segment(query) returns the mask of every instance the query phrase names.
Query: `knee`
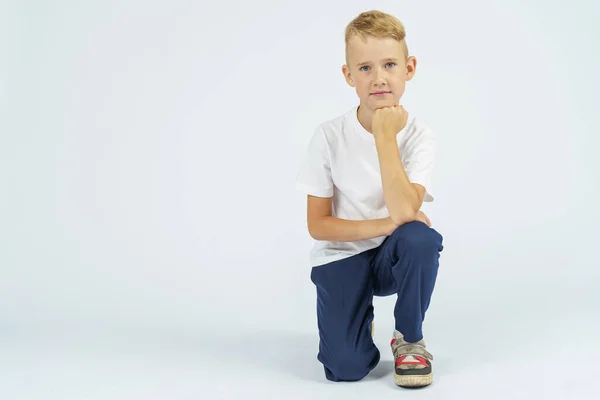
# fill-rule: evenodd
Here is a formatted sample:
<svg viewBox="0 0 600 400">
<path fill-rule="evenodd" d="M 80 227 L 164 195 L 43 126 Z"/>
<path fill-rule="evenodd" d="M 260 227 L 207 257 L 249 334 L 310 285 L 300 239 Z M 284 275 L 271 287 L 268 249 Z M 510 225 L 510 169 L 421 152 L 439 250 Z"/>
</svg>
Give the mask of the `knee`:
<svg viewBox="0 0 600 400">
<path fill-rule="evenodd" d="M 373 351 L 348 350 L 337 354 L 332 354 L 331 359 L 324 363 L 327 370 L 327 379 L 335 381 L 357 381 L 362 379 L 367 376 L 370 371 L 378 364 L 380 355 L 378 350 L 374 347 Z"/>
<path fill-rule="evenodd" d="M 421 250 L 439 252 L 443 250 L 443 237 L 436 230 L 431 228 L 424 223 L 419 221 L 413 221 L 400 226 L 392 233 L 391 238 L 397 241 L 400 246 L 405 247 L 409 250 Z"/>
</svg>

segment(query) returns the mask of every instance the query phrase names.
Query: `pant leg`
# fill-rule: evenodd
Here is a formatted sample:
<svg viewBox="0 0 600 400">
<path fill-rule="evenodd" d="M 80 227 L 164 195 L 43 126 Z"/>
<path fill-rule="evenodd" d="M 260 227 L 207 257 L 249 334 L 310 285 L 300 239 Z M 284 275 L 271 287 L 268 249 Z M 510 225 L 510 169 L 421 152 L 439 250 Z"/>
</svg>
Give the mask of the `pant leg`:
<svg viewBox="0 0 600 400">
<path fill-rule="evenodd" d="M 366 252 L 348 258 L 312 268 L 311 279 L 316 286 L 317 296 L 317 313 L 319 336 L 319 350 L 317 358 L 324 366 L 326 378 L 331 381 L 355 381 L 364 378 L 378 363 L 380 359 L 380 354 L 372 339 L 370 325 L 373 318 L 373 287 L 370 257 Z"/>
<path fill-rule="evenodd" d="M 417 342 L 423 338 L 422 327 L 426 312 L 429 307 L 437 276 L 440 253 L 443 249 L 443 238 L 437 231 L 418 221 L 414 221 L 400 226 L 383 242 L 372 256 L 372 263 L 374 278 L 374 294 L 378 296 L 386 296 L 397 292 L 397 300 L 394 310 L 395 328 L 402 333 L 408 342 Z"/>
</svg>

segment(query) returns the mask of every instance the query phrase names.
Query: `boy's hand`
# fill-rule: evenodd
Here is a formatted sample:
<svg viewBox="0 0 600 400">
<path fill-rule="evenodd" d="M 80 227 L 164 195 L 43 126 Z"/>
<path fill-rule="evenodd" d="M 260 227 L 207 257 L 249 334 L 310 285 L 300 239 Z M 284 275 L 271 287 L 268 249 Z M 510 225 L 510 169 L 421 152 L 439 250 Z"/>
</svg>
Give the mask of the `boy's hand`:
<svg viewBox="0 0 600 400">
<path fill-rule="evenodd" d="M 395 139 L 397 134 L 407 125 L 408 114 L 402 106 L 396 105 L 397 106 L 379 108 L 374 111 L 372 121 L 372 132 L 377 137 L 391 138 Z"/>
<path fill-rule="evenodd" d="M 389 216 L 386 220 L 386 233 L 385 231 L 386 236 L 390 236 L 398 227 L 392 220 Z M 431 227 L 431 223 L 429 219 L 426 215 L 426 214 L 419 210 L 415 218 L 415 221 L 419 221 L 424 223 L 430 227 Z"/>
</svg>

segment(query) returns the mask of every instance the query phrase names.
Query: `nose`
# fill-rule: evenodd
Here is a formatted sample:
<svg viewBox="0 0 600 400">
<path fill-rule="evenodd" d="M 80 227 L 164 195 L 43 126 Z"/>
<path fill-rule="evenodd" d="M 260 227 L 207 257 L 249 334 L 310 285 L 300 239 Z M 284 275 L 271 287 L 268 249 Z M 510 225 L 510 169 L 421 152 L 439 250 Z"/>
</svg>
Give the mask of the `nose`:
<svg viewBox="0 0 600 400">
<path fill-rule="evenodd" d="M 376 86 L 381 86 L 386 84 L 385 75 L 385 71 L 382 71 L 382 70 L 378 68 L 374 70 L 373 79 L 373 84 Z"/>
</svg>

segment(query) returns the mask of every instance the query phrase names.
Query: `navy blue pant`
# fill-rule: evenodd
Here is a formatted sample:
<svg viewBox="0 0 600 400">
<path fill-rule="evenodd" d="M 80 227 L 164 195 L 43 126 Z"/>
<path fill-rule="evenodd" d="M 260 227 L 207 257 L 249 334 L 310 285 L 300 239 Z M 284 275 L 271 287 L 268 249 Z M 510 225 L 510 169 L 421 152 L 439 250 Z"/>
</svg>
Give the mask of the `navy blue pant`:
<svg viewBox="0 0 600 400">
<path fill-rule="evenodd" d="M 371 323 L 373 319 L 373 296 L 398 295 L 394 310 L 395 328 L 402 333 L 408 342 L 417 342 L 423 338 L 422 324 L 429 306 L 437 275 L 440 253 L 443 248 L 440 233 L 421 222 L 415 221 L 400 226 L 378 247 L 347 258 L 312 268 L 311 279 L 317 289 L 317 315 L 319 335 L 319 350 L 317 358 L 324 366 L 326 378 L 332 381 L 356 381 L 366 376 L 379 362 L 380 354 L 371 337 Z"/>
</svg>

